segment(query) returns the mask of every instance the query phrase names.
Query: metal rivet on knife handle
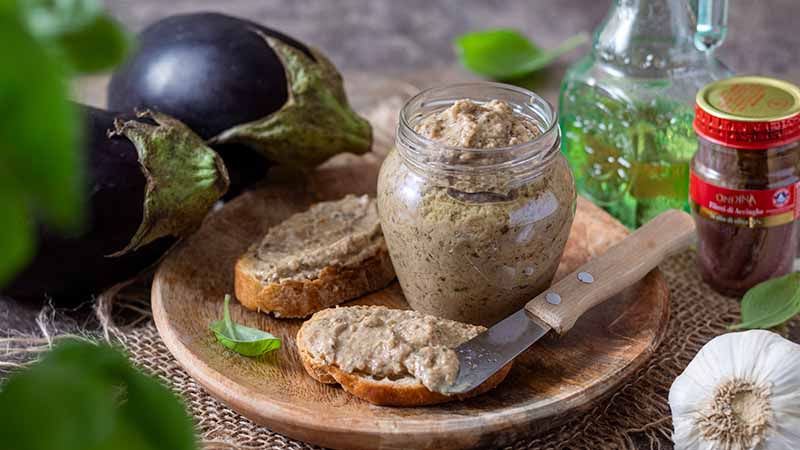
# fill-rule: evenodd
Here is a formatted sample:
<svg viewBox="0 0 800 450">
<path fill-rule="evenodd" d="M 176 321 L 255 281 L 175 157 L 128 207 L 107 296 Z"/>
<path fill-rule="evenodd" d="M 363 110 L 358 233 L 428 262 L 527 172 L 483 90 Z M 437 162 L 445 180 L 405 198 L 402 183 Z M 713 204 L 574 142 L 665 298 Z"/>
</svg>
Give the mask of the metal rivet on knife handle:
<svg viewBox="0 0 800 450">
<path fill-rule="evenodd" d="M 590 284 L 594 282 L 594 278 L 592 274 L 588 272 L 582 271 L 577 274 L 577 279 L 582 282 L 588 284 Z"/>
<path fill-rule="evenodd" d="M 562 300 L 560 295 L 554 292 L 548 292 L 545 296 L 546 301 L 551 304 L 554 305 L 558 305 L 560 304 Z"/>
</svg>

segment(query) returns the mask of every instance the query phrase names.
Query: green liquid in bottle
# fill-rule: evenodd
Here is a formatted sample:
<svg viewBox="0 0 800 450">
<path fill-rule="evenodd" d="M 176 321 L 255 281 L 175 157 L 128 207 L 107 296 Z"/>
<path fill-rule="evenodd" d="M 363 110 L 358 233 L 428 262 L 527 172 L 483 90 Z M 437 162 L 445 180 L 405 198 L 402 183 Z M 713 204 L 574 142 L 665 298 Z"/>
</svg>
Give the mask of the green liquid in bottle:
<svg viewBox="0 0 800 450">
<path fill-rule="evenodd" d="M 660 97 L 647 102 L 619 99 L 599 88 L 584 84 L 571 83 L 562 90 L 561 107 L 562 149 L 574 172 L 579 192 L 617 218 L 628 227 L 636 228 L 667 209 L 674 208 L 688 210 L 689 163 L 697 147 L 697 140 L 692 128 L 693 110 L 689 105 Z"/>
</svg>

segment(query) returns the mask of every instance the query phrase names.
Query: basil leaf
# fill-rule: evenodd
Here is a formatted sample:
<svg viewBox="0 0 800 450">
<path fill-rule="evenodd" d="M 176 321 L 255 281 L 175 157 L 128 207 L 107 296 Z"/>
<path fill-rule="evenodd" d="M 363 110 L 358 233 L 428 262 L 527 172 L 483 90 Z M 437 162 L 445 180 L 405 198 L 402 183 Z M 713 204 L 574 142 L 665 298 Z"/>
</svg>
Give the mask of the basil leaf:
<svg viewBox="0 0 800 450">
<path fill-rule="evenodd" d="M 258 329 L 248 327 L 234 323 L 231 319 L 229 309 L 230 295 L 226 294 L 224 300 L 223 319 L 211 323 L 210 328 L 215 334 L 218 341 L 226 347 L 242 355 L 251 357 L 261 355 L 271 351 L 279 349 L 282 341 L 271 334 Z"/>
<path fill-rule="evenodd" d="M 499 80 L 504 80 L 524 76 L 547 66 L 560 56 L 569 52 L 588 41 L 588 36 L 585 32 L 578 34 L 566 40 L 554 49 L 544 50 L 535 45 L 523 35 L 515 30 L 505 29 L 493 29 L 465 34 L 457 38 L 454 43 L 461 63 L 468 69 L 480 75 Z"/>
<path fill-rule="evenodd" d="M 113 391 L 102 375 L 89 368 L 83 370 L 74 365 L 46 364 L 40 363 L 27 370 L 15 374 L 4 384 L 0 399 L 0 437 L 3 448 L 21 450 L 53 449 L 78 450 L 85 448 L 99 448 L 110 437 L 116 421 L 113 399 Z M 47 424 L 47 432 L 42 432 L 41 424 Z"/>
<path fill-rule="evenodd" d="M 55 41 L 56 47 L 60 49 L 66 60 L 71 63 L 72 68 L 82 73 L 92 73 L 112 68 L 123 61 L 131 46 L 131 39 L 113 19 L 105 15 L 98 17 L 85 27 L 79 30 L 59 35 Z"/>
<path fill-rule="evenodd" d="M 85 190 L 83 181 L 84 159 L 80 151 L 80 119 L 73 105 L 67 101 L 68 89 L 64 65 L 51 58 L 49 54 L 16 18 L 0 16 L 0 42 L 9 43 L 0 46 L 0 61 L 14 61 L 0 69 L 0 166 L 8 170 L 3 175 L 12 177 L 11 181 L 36 211 L 42 214 L 49 223 L 72 230 L 83 221 Z"/>
<path fill-rule="evenodd" d="M 3 235 L 0 239 L 0 288 L 31 259 L 35 247 L 33 227 L 38 218 L 62 232 L 78 233 L 85 224 L 86 202 L 87 197 L 81 119 L 74 105 L 68 101 L 68 78 L 75 70 L 86 72 L 109 68 L 122 60 L 131 42 L 126 33 L 103 12 L 100 0 L 0 0 L 0 61 L 7 62 L 0 67 L 0 186 L 0 217 L 5 218 Z"/>
<path fill-rule="evenodd" d="M 0 266 L 0 288 L 31 259 L 34 249 L 34 214 L 61 230 L 75 231 L 83 223 L 85 207 L 84 164 L 80 149 L 80 122 L 74 107 L 67 100 L 68 92 L 64 65 L 50 57 L 50 53 L 31 35 L 18 17 L 0 13 L 0 60 L 10 62 L 0 67 L 0 179 L 0 214 L 3 224 L 0 252 L 3 256 Z"/>
<path fill-rule="evenodd" d="M 0 252 L 3 256 L 0 260 L 0 287 L 4 286 L 11 278 L 16 271 L 23 267 L 31 257 L 34 251 L 34 238 L 28 210 L 22 194 L 8 180 L 13 179 L 5 175 L 6 170 L 0 166 L 0 206 L 0 213 L 4 217 L 3 230 L 0 234 Z M 2 146 L 0 152 L 3 152 Z"/>
<path fill-rule="evenodd" d="M 18 14 L 19 6 L 18 2 L 14 0 L 0 0 L 0 14 L 7 15 L 13 14 L 14 15 Z"/>
<path fill-rule="evenodd" d="M 193 450 L 198 447 L 191 418 L 187 415 L 184 405 L 178 397 L 156 380 L 132 369 L 126 378 L 127 386 L 127 392 L 126 401 L 119 408 L 120 416 L 124 419 L 124 423 L 131 425 L 127 439 L 134 438 L 142 443 L 141 448 L 152 449 Z M 106 448 L 120 448 L 110 446 Z"/>
<path fill-rule="evenodd" d="M 749 290 L 743 297 L 741 307 L 741 323 L 728 327 L 732 330 L 743 329 L 765 329 L 774 327 L 782 324 L 800 313 L 800 272 L 796 272 L 760 283 Z"/>
<path fill-rule="evenodd" d="M 34 35 L 46 42 L 48 46 L 57 51 L 72 68 L 82 73 L 89 73 L 111 68 L 121 62 L 131 46 L 132 39 L 117 22 L 104 13 L 101 2 L 97 0 L 27 0 L 24 3 L 27 22 Z"/>
<path fill-rule="evenodd" d="M 56 449 L 63 450 L 117 449 L 136 450 L 193 450 L 198 449 L 191 420 L 178 397 L 155 379 L 144 374 L 132 366 L 124 355 L 109 346 L 76 341 L 63 341 L 30 368 L 13 373 L 0 390 L 0 445 L 3 449 L 26 450 Z"/>
<path fill-rule="evenodd" d="M 103 13 L 102 5 L 100 0 L 26 0 L 21 3 L 24 15 L 31 29 L 39 36 L 51 36 L 73 31 L 81 28 L 92 22 L 95 18 Z"/>
</svg>

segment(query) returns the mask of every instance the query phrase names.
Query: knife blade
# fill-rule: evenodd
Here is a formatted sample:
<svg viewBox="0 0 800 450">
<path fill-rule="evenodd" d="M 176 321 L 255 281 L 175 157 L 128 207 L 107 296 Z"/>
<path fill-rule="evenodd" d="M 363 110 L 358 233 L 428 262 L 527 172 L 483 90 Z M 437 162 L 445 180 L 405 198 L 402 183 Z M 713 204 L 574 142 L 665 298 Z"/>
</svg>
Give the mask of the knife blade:
<svg viewBox="0 0 800 450">
<path fill-rule="evenodd" d="M 468 392 L 481 384 L 551 330 L 546 324 L 538 323 L 523 309 L 502 320 L 485 332 L 466 342 L 455 349 L 459 362 L 459 370 L 458 375 L 454 383 L 446 388 L 444 392 L 450 394 Z"/>
<path fill-rule="evenodd" d="M 524 308 L 507 317 L 476 337 L 462 344 L 455 349 L 459 362 L 459 372 L 454 382 L 442 391 L 447 394 L 456 394 L 470 392 L 552 330 L 560 334 L 567 332 L 584 312 L 622 291 L 645 276 L 669 255 L 687 247 L 694 233 L 694 220 L 687 214 L 677 210 L 669 210 L 656 217 L 602 255 L 593 259 L 543 292 L 526 304 Z"/>
</svg>

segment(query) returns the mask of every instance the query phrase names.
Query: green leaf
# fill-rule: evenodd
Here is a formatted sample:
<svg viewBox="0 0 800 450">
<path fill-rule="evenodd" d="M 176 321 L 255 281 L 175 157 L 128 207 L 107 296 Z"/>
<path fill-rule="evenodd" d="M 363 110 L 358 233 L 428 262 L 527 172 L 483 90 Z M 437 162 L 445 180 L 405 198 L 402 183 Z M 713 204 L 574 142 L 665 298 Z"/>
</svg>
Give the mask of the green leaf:
<svg viewBox="0 0 800 450">
<path fill-rule="evenodd" d="M 125 418 L 125 422 L 133 425 L 132 429 L 138 435 L 138 439 L 147 444 L 148 448 L 185 450 L 197 448 L 197 444 L 194 433 L 192 421 L 186 413 L 184 405 L 173 393 L 155 380 L 136 371 L 131 371 L 127 378 L 127 401 L 121 406 L 120 411 Z"/>
<path fill-rule="evenodd" d="M 97 447 L 112 434 L 114 418 L 113 392 L 101 376 L 88 370 L 81 370 L 74 365 L 40 365 L 9 379 L 0 394 L 0 440 L 5 448 L 19 450 L 78 450 Z M 47 423 L 45 433 L 41 427 Z"/>
<path fill-rule="evenodd" d="M 0 14 L 16 14 L 19 8 L 18 0 L 0 0 Z"/>
<path fill-rule="evenodd" d="M 3 218 L 3 228 L 0 234 L 0 281 L 0 287 L 4 286 L 10 279 L 12 275 L 22 268 L 29 261 L 32 256 L 34 248 L 30 219 L 30 214 L 24 202 L 24 195 L 16 189 L 14 185 L 8 182 L 11 178 L 5 171 L 3 167 L 0 167 L 0 214 Z M 5 151 L 0 145 L 0 155 Z"/>
<path fill-rule="evenodd" d="M 117 22 L 104 13 L 100 0 L 26 0 L 24 10 L 27 23 L 35 36 L 43 40 L 54 50 L 75 70 L 86 73 L 109 69 L 121 62 L 131 47 L 131 37 L 119 26 Z"/>
<path fill-rule="evenodd" d="M 100 0 L 21 0 L 22 10 L 28 24 L 37 36 L 50 37 L 67 32 L 78 30 L 93 22 L 95 18 L 103 14 L 103 9 Z"/>
<path fill-rule="evenodd" d="M 210 328 L 215 334 L 217 339 L 222 345 L 236 352 L 245 356 L 258 356 L 280 348 L 281 343 L 279 339 L 268 333 L 258 329 L 248 327 L 234 323 L 231 319 L 229 309 L 230 295 L 226 294 L 224 300 L 223 319 L 211 323 Z"/>
<path fill-rule="evenodd" d="M 82 223 L 84 209 L 83 160 L 80 144 L 80 121 L 74 106 L 67 101 L 68 93 L 65 68 L 52 57 L 16 17 L 0 15 L 0 42 L 12 44 L 0 46 L 0 60 L 14 63 L 0 64 L 0 165 L 10 177 L 9 183 L 13 184 L 28 206 L 43 216 L 50 223 L 64 229 L 74 230 Z"/>
<path fill-rule="evenodd" d="M 98 16 L 96 20 L 79 30 L 62 34 L 55 41 L 73 68 L 82 73 L 90 73 L 109 69 L 122 62 L 132 46 L 132 40 L 113 19 L 107 16 Z"/>
<path fill-rule="evenodd" d="M 465 34 L 457 38 L 454 43 L 461 63 L 468 69 L 480 75 L 499 80 L 504 80 L 524 76 L 547 66 L 560 56 L 589 41 L 587 33 L 581 33 L 568 39 L 552 50 L 544 50 L 535 45 L 519 32 L 508 29 L 493 29 Z"/>
<path fill-rule="evenodd" d="M 800 313 L 800 272 L 795 272 L 785 276 L 760 283 L 749 290 L 743 297 L 741 307 L 741 323 L 729 327 L 729 329 L 765 329 L 774 327 L 782 324 Z"/>
<path fill-rule="evenodd" d="M 124 355 L 108 346 L 76 341 L 67 341 L 57 346 L 32 367 L 13 374 L 0 391 L 0 447 L 19 450 L 193 450 L 197 448 L 191 421 L 182 405 L 166 387 L 132 367 Z"/>
<path fill-rule="evenodd" d="M 131 369 L 125 356 L 109 346 L 92 344 L 86 341 L 69 340 L 60 344 L 47 354 L 45 358 L 38 363 L 36 367 L 55 367 L 79 369 L 91 374 L 99 376 L 106 380 L 113 380 L 125 377 Z"/>
<path fill-rule="evenodd" d="M 81 121 L 75 106 L 68 101 L 69 91 L 67 80 L 71 69 L 87 72 L 108 68 L 121 61 L 129 46 L 129 38 L 103 11 L 99 0 L 0 0 L 0 61 L 6 62 L 0 66 L 0 191 L 0 214 L 4 219 L 3 235 L 0 239 L 0 288 L 30 259 L 34 247 L 32 227 L 35 219 L 41 219 L 62 232 L 78 232 L 84 223 L 86 190 L 84 174 L 85 165 L 81 135 Z"/>
</svg>

